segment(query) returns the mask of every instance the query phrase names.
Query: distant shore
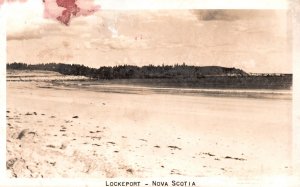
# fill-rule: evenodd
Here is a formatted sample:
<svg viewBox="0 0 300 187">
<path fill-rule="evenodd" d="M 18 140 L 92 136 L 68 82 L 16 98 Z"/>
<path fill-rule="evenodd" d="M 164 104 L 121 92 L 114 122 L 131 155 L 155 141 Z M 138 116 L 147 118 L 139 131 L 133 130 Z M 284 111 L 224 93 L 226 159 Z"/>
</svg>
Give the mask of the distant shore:
<svg viewBox="0 0 300 187">
<path fill-rule="evenodd" d="M 167 94 L 176 95 L 199 96 L 231 97 L 249 98 L 268 99 L 292 99 L 292 89 L 269 89 L 261 87 L 256 89 L 246 88 L 230 88 L 229 86 L 217 87 L 219 86 L 211 87 L 207 87 L 199 84 L 199 81 L 187 80 L 157 79 L 124 79 L 102 80 L 97 80 L 82 76 L 75 76 L 63 75 L 59 73 L 51 71 L 29 70 L 7 70 L 7 82 L 35 82 L 48 83 L 38 87 L 44 88 L 67 89 L 75 90 L 80 89 L 88 90 L 94 92 L 111 93 L 134 94 L 140 93 L 147 94 Z"/>
<path fill-rule="evenodd" d="M 168 66 L 152 66 L 152 65 L 140 67 L 134 66 L 129 66 L 101 67 L 98 69 L 88 67 L 80 65 L 56 64 L 47 64 L 31 65 L 16 63 L 6 65 L 8 70 L 7 79 L 9 81 L 29 81 L 38 79 L 37 75 L 31 76 L 29 72 L 42 72 L 54 72 L 59 73 L 56 75 L 63 75 L 74 76 L 74 80 L 86 81 L 105 84 L 123 84 L 130 85 L 163 87 L 178 88 L 190 88 L 213 89 L 267 89 L 292 90 L 292 74 L 249 74 L 239 69 L 213 66 L 204 67 L 180 65 Z M 26 76 L 22 75 L 21 71 L 27 72 Z M 55 81 L 55 79 L 51 79 L 51 81 Z M 13 75 L 9 72 L 14 72 Z"/>
</svg>

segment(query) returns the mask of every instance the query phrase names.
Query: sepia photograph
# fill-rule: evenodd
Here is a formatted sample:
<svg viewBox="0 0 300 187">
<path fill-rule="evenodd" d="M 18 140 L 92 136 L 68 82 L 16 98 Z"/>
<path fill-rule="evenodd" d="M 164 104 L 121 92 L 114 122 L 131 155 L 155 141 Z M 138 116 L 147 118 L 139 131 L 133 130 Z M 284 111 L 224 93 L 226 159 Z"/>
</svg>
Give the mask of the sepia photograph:
<svg viewBox="0 0 300 187">
<path fill-rule="evenodd" d="M 118 9 L 102 10 L 100 5 L 91 0 L 29 0 L 27 1 L 10 1 L 5 4 L 7 20 L 6 27 L 6 172 L 7 178 L 87 178 L 98 179 L 137 178 L 172 178 L 173 182 L 152 181 L 147 184 L 106 182 L 106 186 L 199 186 L 192 180 L 178 181 L 183 177 L 224 177 L 248 180 L 266 176 L 293 176 L 293 82 L 292 25 L 289 9 L 174 9 L 124 10 Z M 27 7 L 37 7 L 32 11 L 21 11 Z"/>
</svg>

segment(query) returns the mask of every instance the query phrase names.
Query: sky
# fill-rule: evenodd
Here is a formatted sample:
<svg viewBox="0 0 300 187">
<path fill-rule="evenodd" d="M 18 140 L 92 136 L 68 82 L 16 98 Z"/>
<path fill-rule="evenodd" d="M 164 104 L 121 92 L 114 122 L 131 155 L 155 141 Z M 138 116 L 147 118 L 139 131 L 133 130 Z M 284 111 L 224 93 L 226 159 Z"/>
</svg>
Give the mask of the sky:
<svg viewBox="0 0 300 187">
<path fill-rule="evenodd" d="M 109 66 L 125 64 L 140 65 L 155 64 L 153 65 L 183 63 L 191 65 L 206 66 L 215 65 L 219 66 L 240 68 L 248 72 L 259 73 L 292 73 L 292 67 L 290 42 L 291 42 L 286 10 L 228 10 L 220 9 L 216 10 L 168 9 L 151 8 L 147 10 L 132 10 L 140 8 L 133 7 L 129 10 L 118 7 L 114 10 L 110 9 L 111 4 L 106 4 L 101 1 L 83 0 L 77 0 L 76 4 L 58 6 L 54 0 L 28 0 L 24 2 L 13 2 L 2 5 L 1 9 L 5 9 L 6 13 L 7 51 L 7 62 L 23 62 L 32 64 L 54 62 L 83 64 L 92 67 Z M 164 3 L 156 5 L 164 7 Z"/>
</svg>

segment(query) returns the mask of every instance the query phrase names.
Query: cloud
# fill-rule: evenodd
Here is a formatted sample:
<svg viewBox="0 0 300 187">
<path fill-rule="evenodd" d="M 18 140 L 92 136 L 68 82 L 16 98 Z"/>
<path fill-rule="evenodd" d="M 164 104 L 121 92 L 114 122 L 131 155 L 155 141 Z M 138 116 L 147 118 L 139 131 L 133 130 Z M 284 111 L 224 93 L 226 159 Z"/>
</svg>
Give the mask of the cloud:
<svg viewBox="0 0 300 187">
<path fill-rule="evenodd" d="M 15 2 L 19 3 L 19 2 L 23 3 L 27 1 L 28 0 L 0 0 L 0 8 L 1 6 L 1 5 L 5 3 L 6 2 L 7 3 L 11 3 Z"/>
<path fill-rule="evenodd" d="M 221 20 L 231 21 L 237 19 L 236 16 L 228 14 L 226 11 L 222 10 L 193 10 L 194 13 L 198 19 L 204 21 Z"/>
<path fill-rule="evenodd" d="M 15 18 L 14 22 L 19 22 L 18 19 L 25 20 L 25 21 L 38 20 L 51 19 L 59 22 L 63 24 L 68 26 L 70 23 L 72 18 L 92 15 L 100 9 L 100 5 L 95 4 L 94 0 L 8 0 L 5 2 L 0 0 L 0 5 L 3 4 L 2 6 L 7 10 L 8 16 L 11 20 Z M 7 21 L 11 22 L 10 20 Z"/>
<path fill-rule="evenodd" d="M 242 20 L 261 19 L 265 19 L 274 16 L 275 12 L 274 10 L 245 10 L 221 9 L 209 9 L 203 10 L 205 9 L 201 10 L 192 10 L 192 11 L 197 18 L 201 21 L 218 21 L 216 20 L 223 21 L 231 21 Z"/>
<path fill-rule="evenodd" d="M 21 40 L 36 39 L 42 38 L 42 37 L 41 33 L 37 32 L 37 30 L 32 30 L 31 32 L 29 31 L 23 32 L 21 33 L 7 34 L 7 40 Z"/>
<path fill-rule="evenodd" d="M 143 65 L 151 63 L 156 64 L 171 64 L 184 62 L 195 65 L 215 65 L 243 67 L 244 71 L 255 72 L 272 72 L 270 66 L 274 67 L 274 72 L 288 72 L 292 69 L 286 58 L 287 54 L 286 33 L 284 12 L 279 12 L 277 17 L 261 18 L 271 12 L 265 10 L 253 11 L 245 10 L 247 13 L 242 13 L 238 10 L 221 10 L 213 11 L 212 15 L 204 17 L 205 21 L 199 21 L 197 14 L 212 10 L 198 10 L 193 12 L 189 10 L 158 11 L 117 11 L 100 11 L 92 16 L 81 16 L 71 21 L 70 26 L 67 27 L 52 19 L 44 19 L 40 20 L 33 16 L 30 24 L 24 24 L 18 32 L 17 26 L 25 20 L 21 17 L 14 24 L 13 34 L 9 33 L 9 39 L 22 39 L 27 41 L 8 41 L 8 61 L 23 61 L 35 63 L 57 61 L 55 62 L 83 63 L 90 66 L 97 67 L 101 65 L 112 65 L 125 63 Z M 211 20 L 225 20 L 214 22 Z M 276 52 L 267 53 L 272 50 Z M 32 39 L 41 37 L 41 39 Z"/>
<path fill-rule="evenodd" d="M 7 10 L 6 13 L 6 24 L 7 38 L 8 40 L 19 39 L 39 38 L 42 31 L 40 30 L 42 25 L 43 25 L 47 22 L 46 21 L 43 17 L 43 6 L 42 1 L 30 0 L 25 3 L 20 3 L 19 1 L 14 3 L 6 3 L 2 6 Z"/>
<path fill-rule="evenodd" d="M 55 20 L 51 19 L 45 19 L 43 16 L 43 9 L 33 8 L 25 3 L 21 5 L 14 3 L 6 4 L 4 5 L 8 7 L 6 30 L 7 32 L 7 40 L 24 40 L 55 36 L 63 36 L 68 37 L 68 36 L 76 38 L 81 37 L 86 37 L 87 33 L 96 32 L 100 24 L 100 23 L 95 16 L 88 16 L 90 17 L 81 16 L 76 19 L 67 27 Z M 19 12 L 16 16 L 13 12 Z M 40 6 L 44 6 L 41 3 Z M 33 0 L 31 1 L 37 1 Z"/>
</svg>

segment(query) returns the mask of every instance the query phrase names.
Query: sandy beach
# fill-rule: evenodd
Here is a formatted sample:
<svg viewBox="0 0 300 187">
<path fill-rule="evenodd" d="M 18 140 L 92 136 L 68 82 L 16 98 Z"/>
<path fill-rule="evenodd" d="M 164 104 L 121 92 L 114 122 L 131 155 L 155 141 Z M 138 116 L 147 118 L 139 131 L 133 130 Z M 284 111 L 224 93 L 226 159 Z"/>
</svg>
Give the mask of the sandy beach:
<svg viewBox="0 0 300 187">
<path fill-rule="evenodd" d="M 114 87 L 110 89 L 90 86 L 70 86 L 62 80 L 63 84 L 53 84 L 53 82 L 37 79 L 30 81 L 25 81 L 18 78 L 7 82 L 7 173 L 9 177 L 30 177 L 34 178 L 65 177 L 109 178 L 116 177 L 159 177 L 182 176 L 198 177 L 207 176 L 220 176 L 250 179 L 259 176 L 284 175 L 292 175 L 291 157 L 292 153 L 292 98 L 261 98 L 210 96 L 206 94 L 158 93 L 150 89 L 141 89 L 127 92 L 131 87 Z M 55 73 L 51 76 L 60 76 Z"/>
</svg>

